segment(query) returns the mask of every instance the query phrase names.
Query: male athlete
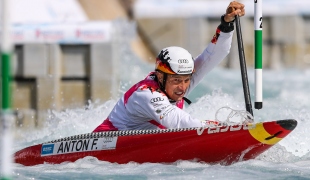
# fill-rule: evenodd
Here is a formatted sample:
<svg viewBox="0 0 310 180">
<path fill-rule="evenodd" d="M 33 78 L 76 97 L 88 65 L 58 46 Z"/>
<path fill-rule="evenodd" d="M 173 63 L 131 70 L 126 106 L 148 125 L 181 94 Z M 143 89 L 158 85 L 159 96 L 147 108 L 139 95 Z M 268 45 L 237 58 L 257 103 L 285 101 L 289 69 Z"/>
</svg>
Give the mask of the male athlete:
<svg viewBox="0 0 310 180">
<path fill-rule="evenodd" d="M 127 130 L 156 129 L 176 128 L 197 127 L 201 127 L 205 125 L 201 120 L 192 118 L 190 114 L 182 110 L 185 102 L 190 103 L 186 96 L 193 90 L 206 74 L 212 70 L 217 65 L 226 57 L 230 50 L 234 28 L 234 19 L 236 15 L 243 16 L 245 15 L 244 5 L 233 0 L 228 6 L 225 14 L 221 18 L 221 24 L 219 25 L 213 38 L 205 50 L 194 60 L 191 54 L 186 50 L 180 47 L 173 46 L 162 49 L 159 53 L 156 59 L 155 71 L 150 73 L 147 77 L 130 88 L 117 103 L 107 118 L 92 132 Z"/>
</svg>

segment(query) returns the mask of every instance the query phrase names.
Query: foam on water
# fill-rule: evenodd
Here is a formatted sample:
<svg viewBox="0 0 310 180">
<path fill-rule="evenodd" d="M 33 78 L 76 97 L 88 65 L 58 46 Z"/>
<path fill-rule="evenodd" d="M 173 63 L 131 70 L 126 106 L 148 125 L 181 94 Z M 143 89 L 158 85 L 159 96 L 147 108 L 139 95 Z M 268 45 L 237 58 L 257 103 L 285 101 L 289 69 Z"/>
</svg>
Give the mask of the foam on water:
<svg viewBox="0 0 310 180">
<path fill-rule="evenodd" d="M 67 109 L 63 111 L 48 111 L 48 118 L 42 128 L 29 131 L 27 131 L 27 135 L 25 137 L 25 132 L 21 130 L 17 130 L 16 134 L 19 138 L 16 141 L 18 145 L 14 148 L 16 150 L 21 148 L 21 146 L 27 146 L 45 142 L 57 139 L 75 135 L 89 133 L 93 131 L 108 115 L 114 106 L 116 102 L 115 100 L 110 100 L 100 104 L 100 101 L 94 102 L 89 101 L 88 105 L 84 107 L 73 109 Z"/>
<path fill-rule="evenodd" d="M 34 179 L 55 179 L 80 178 L 99 179 L 102 177 L 113 179 L 199 179 L 204 179 L 205 177 L 219 179 L 234 179 L 259 177 L 263 175 L 264 178 L 270 176 L 274 179 L 299 178 L 305 178 L 310 177 L 310 148 L 308 132 L 310 131 L 310 105 L 308 95 L 310 84 L 308 80 L 310 75 L 307 71 L 301 73 L 295 69 L 290 71 L 268 71 L 264 73 L 264 93 L 266 97 L 264 100 L 264 106 L 262 110 L 254 110 L 255 121 L 267 121 L 292 118 L 298 120 L 298 125 L 294 131 L 276 145 L 253 160 L 244 162 L 240 162 L 230 166 L 210 165 L 198 162 L 186 161 L 180 161 L 170 164 L 149 163 L 139 164 L 133 162 L 121 165 L 113 163 L 99 161 L 95 158 L 91 157 L 87 157 L 79 160 L 73 163 L 63 163 L 59 165 L 44 164 L 31 167 L 26 167 L 15 164 L 14 172 L 16 179 L 31 179 L 28 177 L 34 177 Z M 18 150 L 27 146 L 77 134 L 89 133 L 106 118 L 118 99 L 113 99 L 105 102 L 91 102 L 85 107 L 74 109 L 69 109 L 62 111 L 49 111 L 49 117 L 46 123 L 42 129 L 29 132 L 21 139 L 16 140 L 14 146 L 14 150 Z M 197 89 L 203 92 L 195 92 L 191 99 L 195 102 L 184 109 L 198 119 L 214 119 L 215 114 L 218 109 L 224 106 L 228 106 L 239 110 L 244 109 L 244 103 L 243 99 L 242 88 L 238 71 L 218 68 L 209 74 Z M 124 82 L 120 90 L 120 94 L 130 87 L 132 83 Z M 253 89 L 253 83 L 250 76 L 250 88 Z M 199 98 L 197 94 L 204 94 Z M 214 78 L 218 80 L 210 81 Z M 227 77 L 230 83 L 227 83 Z"/>
<path fill-rule="evenodd" d="M 55 165 L 45 164 L 30 167 L 14 164 L 14 179 L 187 179 L 284 179 L 305 179 L 310 177 L 310 139 L 308 135 L 310 128 L 310 100 L 309 96 L 310 88 L 310 70 L 286 70 L 276 71 L 263 70 L 263 109 L 254 111 L 255 122 L 259 122 L 283 119 L 296 119 L 298 124 L 295 130 L 280 142 L 253 160 L 237 163 L 230 166 L 213 165 L 192 161 L 179 161 L 170 164 L 150 163 L 137 164 L 133 162 L 126 164 L 119 164 L 100 161 L 92 157 L 87 157 L 72 163 L 67 162 Z M 63 111 L 50 111 L 48 118 L 42 129 L 25 132 L 17 131 L 17 136 L 22 137 L 14 141 L 14 151 L 18 150 L 31 145 L 78 134 L 89 133 L 106 118 L 115 104 L 118 98 L 103 102 L 89 102 L 87 106 L 74 109 L 67 109 Z M 238 110 L 245 110 L 241 79 L 239 70 L 232 70 L 217 68 L 212 71 L 188 97 L 194 102 L 191 106 L 187 106 L 185 110 L 198 119 L 214 119 L 216 111 L 225 105 Z M 121 82 L 119 92 L 119 97 L 135 83 L 143 78 L 153 69 L 153 65 L 146 64 L 133 55 L 128 47 L 124 46 L 119 49 L 122 58 L 122 63 L 126 66 L 120 66 L 120 73 Z M 254 98 L 254 70 L 249 70 L 248 72 L 252 103 Z"/>
</svg>

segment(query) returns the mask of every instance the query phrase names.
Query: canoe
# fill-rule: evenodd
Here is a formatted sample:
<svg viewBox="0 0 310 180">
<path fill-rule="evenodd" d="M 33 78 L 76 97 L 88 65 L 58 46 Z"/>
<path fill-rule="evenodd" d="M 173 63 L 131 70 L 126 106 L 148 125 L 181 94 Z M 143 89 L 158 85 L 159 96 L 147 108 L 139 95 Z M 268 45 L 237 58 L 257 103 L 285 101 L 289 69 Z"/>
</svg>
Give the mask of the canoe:
<svg viewBox="0 0 310 180">
<path fill-rule="evenodd" d="M 119 163 L 121 164 L 131 162 L 143 163 L 147 162 L 154 163 L 171 163 L 180 160 L 186 160 L 216 164 L 229 165 L 238 162 L 253 159 L 280 141 L 295 129 L 297 125 L 297 121 L 293 119 L 287 119 L 285 120 L 279 120 L 242 125 L 231 125 L 215 127 L 201 128 L 183 128 L 177 129 L 143 130 L 111 131 L 104 132 L 83 134 L 59 139 L 25 148 L 16 152 L 14 156 L 15 162 L 27 166 L 42 164 L 44 163 L 57 164 L 65 162 L 73 162 L 81 158 L 88 156 L 96 157 L 98 160 Z"/>
</svg>

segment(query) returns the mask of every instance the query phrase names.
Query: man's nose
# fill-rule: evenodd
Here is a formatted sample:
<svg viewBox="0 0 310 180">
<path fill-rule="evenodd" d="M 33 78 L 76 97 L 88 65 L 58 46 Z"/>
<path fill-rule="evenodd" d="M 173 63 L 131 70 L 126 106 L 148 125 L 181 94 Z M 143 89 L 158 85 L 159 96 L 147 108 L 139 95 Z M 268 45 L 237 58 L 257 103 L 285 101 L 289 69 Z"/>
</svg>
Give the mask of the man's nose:
<svg viewBox="0 0 310 180">
<path fill-rule="evenodd" d="M 186 88 L 186 84 L 185 80 L 183 80 L 179 83 L 179 87 L 181 90 L 185 90 Z"/>
</svg>

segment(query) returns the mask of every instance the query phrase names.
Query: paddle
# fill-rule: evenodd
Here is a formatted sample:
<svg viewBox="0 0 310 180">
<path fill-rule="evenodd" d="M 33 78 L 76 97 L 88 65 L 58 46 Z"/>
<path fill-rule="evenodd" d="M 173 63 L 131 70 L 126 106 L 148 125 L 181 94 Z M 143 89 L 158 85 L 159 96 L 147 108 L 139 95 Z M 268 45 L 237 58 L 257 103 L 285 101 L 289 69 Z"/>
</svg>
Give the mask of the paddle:
<svg viewBox="0 0 310 180">
<path fill-rule="evenodd" d="M 239 16 L 235 16 L 236 31 L 237 35 L 238 48 L 240 64 L 242 81 L 243 85 L 243 89 L 245 101 L 246 110 L 254 117 L 252 108 L 250 94 L 248 82 L 247 71 L 245 58 L 244 51 L 243 42 L 242 37 L 240 20 Z"/>
</svg>

